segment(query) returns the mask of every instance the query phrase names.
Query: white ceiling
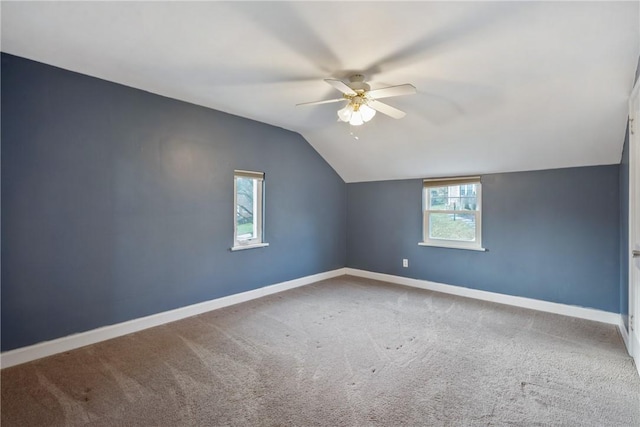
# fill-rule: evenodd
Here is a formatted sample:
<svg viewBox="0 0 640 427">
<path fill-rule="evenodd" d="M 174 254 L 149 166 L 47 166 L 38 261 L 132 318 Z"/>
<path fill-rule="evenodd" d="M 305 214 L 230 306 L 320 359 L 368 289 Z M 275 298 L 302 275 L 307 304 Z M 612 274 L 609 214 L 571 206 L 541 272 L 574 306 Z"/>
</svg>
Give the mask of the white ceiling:
<svg viewBox="0 0 640 427">
<path fill-rule="evenodd" d="M 640 14 L 638 2 L 406 2 L 138 2 L 1 2 L 2 51 L 300 132 L 347 182 L 517 171 L 619 163 L 624 137 L 628 96 L 631 90 L 640 47 Z M 408 114 L 399 121 L 379 114 L 358 130 L 357 141 L 350 133 L 350 125 L 336 122 L 339 103 L 297 108 L 296 103 L 339 97 L 339 93 L 322 81 L 326 77 L 346 78 L 353 71 L 365 72 L 373 88 L 412 82 L 419 94 L 384 100 Z"/>
</svg>

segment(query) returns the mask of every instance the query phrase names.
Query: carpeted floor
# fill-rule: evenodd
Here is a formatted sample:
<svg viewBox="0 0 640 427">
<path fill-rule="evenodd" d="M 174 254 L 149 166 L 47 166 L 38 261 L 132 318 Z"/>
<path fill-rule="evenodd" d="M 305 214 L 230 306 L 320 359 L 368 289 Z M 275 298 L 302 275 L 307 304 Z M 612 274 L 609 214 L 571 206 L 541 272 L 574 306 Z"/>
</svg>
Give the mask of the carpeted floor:
<svg viewBox="0 0 640 427">
<path fill-rule="evenodd" d="M 74 425 L 107 426 L 247 426 L 466 426 L 495 425 L 640 426 L 640 379 L 614 326 L 345 276 L 260 299 L 11 368 L 2 371 L 2 427 Z"/>
</svg>

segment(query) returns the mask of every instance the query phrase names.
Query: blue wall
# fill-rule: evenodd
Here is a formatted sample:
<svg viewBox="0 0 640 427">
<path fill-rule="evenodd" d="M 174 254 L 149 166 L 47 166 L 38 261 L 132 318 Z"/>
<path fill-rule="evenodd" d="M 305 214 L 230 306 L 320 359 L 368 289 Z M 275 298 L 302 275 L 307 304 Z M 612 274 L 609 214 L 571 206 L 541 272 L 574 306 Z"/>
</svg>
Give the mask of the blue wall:
<svg viewBox="0 0 640 427">
<path fill-rule="evenodd" d="M 300 135 L 289 131 L 16 57 L 2 54 L 2 291 L 1 314 L 3 351 L 299 277 L 343 267 L 346 249 L 345 234 L 346 187 L 342 180 Z M 265 231 L 268 248 L 229 252 L 233 242 L 233 169 L 258 170 L 266 173 Z"/>
<path fill-rule="evenodd" d="M 619 165 L 603 166 L 487 175 L 483 176 L 483 244 L 487 252 L 417 246 L 422 237 L 421 200 L 422 180 L 407 180 L 347 184 L 347 267 L 426 280 L 501 293 L 599 309 L 619 313 Z M 401 258 L 409 258 L 409 268 L 402 268 Z"/>
</svg>

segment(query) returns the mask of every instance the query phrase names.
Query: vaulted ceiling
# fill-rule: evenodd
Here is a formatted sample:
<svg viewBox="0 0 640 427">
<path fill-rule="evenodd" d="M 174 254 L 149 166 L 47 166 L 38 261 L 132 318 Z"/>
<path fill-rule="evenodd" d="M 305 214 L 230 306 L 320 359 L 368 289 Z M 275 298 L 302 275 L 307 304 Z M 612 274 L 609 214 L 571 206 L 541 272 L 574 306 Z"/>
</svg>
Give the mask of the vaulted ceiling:
<svg viewBox="0 0 640 427">
<path fill-rule="evenodd" d="M 619 163 L 624 137 L 628 96 L 631 92 L 640 46 L 640 10 L 637 2 L 145 2 L 1 2 L 2 51 L 137 88 L 279 126 L 302 134 L 347 182 L 515 171 Z M 373 89 L 406 83 L 416 86 L 417 95 L 384 99 L 387 103 L 408 113 L 400 121 L 379 114 L 363 126 L 353 127 L 336 120 L 339 103 L 296 108 L 297 103 L 334 98 L 341 95 L 322 80 L 329 77 L 345 79 L 356 71 L 365 74 Z"/>
</svg>

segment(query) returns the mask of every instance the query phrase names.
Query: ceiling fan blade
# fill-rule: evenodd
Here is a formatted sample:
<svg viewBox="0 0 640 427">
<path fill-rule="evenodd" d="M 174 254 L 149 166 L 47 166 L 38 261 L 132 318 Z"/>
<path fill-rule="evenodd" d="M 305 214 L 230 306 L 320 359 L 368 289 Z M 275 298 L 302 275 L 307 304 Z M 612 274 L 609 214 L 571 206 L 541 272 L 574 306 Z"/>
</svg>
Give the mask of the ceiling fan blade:
<svg viewBox="0 0 640 427">
<path fill-rule="evenodd" d="M 375 100 L 371 100 L 366 104 L 370 107 L 379 112 L 389 116 L 396 119 L 400 119 L 406 116 L 406 113 L 389 105 Z"/>
<path fill-rule="evenodd" d="M 333 86 L 334 88 L 347 95 L 354 96 L 356 95 L 356 92 L 353 90 L 343 82 L 341 80 L 333 79 L 325 79 L 324 81 Z"/>
<path fill-rule="evenodd" d="M 249 2 L 228 2 L 229 7 L 233 7 L 238 12 L 251 20 L 251 24 L 259 26 L 265 33 L 286 48 L 298 55 L 300 59 L 304 59 L 311 62 L 322 75 L 327 75 L 337 69 L 342 68 L 339 58 L 333 48 L 324 39 L 315 26 L 309 24 L 303 12 L 303 8 L 293 2 L 274 2 L 269 4 L 268 11 Z M 286 21 L 286 25 L 281 24 Z"/>
<path fill-rule="evenodd" d="M 379 99 L 389 97 L 414 94 L 418 92 L 413 85 L 409 84 L 404 84 L 402 85 L 392 86 L 384 88 L 373 90 L 367 92 L 367 96 L 374 99 Z"/>
<path fill-rule="evenodd" d="M 345 101 L 345 98 L 336 98 L 338 99 L 333 99 L 320 101 L 310 102 L 296 104 L 296 106 L 300 106 L 317 105 L 321 104 L 332 103 L 341 101 Z"/>
</svg>

